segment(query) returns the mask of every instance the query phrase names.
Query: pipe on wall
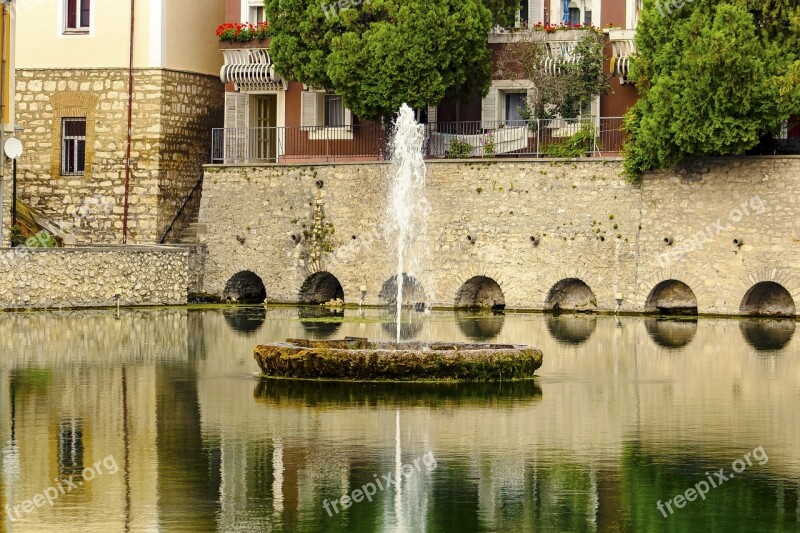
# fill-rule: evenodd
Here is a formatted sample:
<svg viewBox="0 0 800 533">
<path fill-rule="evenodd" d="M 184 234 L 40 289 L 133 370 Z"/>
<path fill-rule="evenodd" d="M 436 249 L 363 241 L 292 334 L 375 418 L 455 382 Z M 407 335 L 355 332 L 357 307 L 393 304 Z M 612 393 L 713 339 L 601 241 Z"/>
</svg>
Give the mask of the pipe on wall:
<svg viewBox="0 0 800 533">
<path fill-rule="evenodd" d="M 127 244 L 128 228 L 129 204 L 129 194 L 131 167 L 132 127 L 132 115 L 133 93 L 134 75 L 133 71 L 134 51 L 135 11 L 135 0 L 131 0 L 130 11 L 130 36 L 128 84 L 128 103 L 127 126 L 127 142 L 125 168 L 124 193 L 123 224 L 123 230 L 122 243 Z"/>
</svg>

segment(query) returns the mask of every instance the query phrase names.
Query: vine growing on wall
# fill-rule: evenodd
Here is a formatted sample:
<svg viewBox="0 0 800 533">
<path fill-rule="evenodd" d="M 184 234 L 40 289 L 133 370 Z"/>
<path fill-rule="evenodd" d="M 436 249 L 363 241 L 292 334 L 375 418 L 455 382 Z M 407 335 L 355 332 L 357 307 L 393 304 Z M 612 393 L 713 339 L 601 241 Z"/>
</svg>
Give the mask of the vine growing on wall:
<svg viewBox="0 0 800 533">
<path fill-rule="evenodd" d="M 496 78 L 510 80 L 524 80 L 533 84 L 533 90 L 529 91 L 525 107 L 518 110 L 524 119 L 576 118 L 584 114 L 595 97 L 610 91 L 610 76 L 604 68 L 604 39 L 602 31 L 590 27 L 575 41 L 553 41 L 543 37 L 543 32 L 523 32 L 514 34 L 505 47 L 498 51 L 496 63 Z"/>
<path fill-rule="evenodd" d="M 325 255 L 333 251 L 333 244 L 332 239 L 335 232 L 335 228 L 331 222 L 326 221 L 324 206 L 320 193 L 318 193 L 315 199 L 310 223 L 302 223 L 303 245 L 301 256 L 307 268 L 310 272 L 316 272 L 322 270 L 322 261 Z"/>
</svg>

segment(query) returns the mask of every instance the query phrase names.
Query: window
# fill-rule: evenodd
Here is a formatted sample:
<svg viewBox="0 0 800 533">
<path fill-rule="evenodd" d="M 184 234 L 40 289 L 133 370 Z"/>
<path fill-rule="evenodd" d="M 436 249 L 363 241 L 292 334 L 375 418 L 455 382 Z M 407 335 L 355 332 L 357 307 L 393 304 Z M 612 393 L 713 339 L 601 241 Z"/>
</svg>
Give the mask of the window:
<svg viewBox="0 0 800 533">
<path fill-rule="evenodd" d="M 86 118 L 62 118 L 62 127 L 61 175 L 67 176 L 76 175 L 84 175 L 85 169 L 86 137 Z"/>
<path fill-rule="evenodd" d="M 89 31 L 90 23 L 90 6 L 91 0 L 65 0 L 65 32 L 79 32 L 84 33 Z"/>
<path fill-rule="evenodd" d="M 262 22 L 266 22 L 266 15 L 265 8 L 263 0 L 249 0 L 248 8 L 247 21 L 255 25 Z"/>
<path fill-rule="evenodd" d="M 526 98 L 528 93 L 510 93 L 504 93 L 504 117 L 505 125 L 512 126 L 524 125 L 525 121 L 522 113 L 527 104 Z"/>
<path fill-rule="evenodd" d="M 324 99 L 324 126 L 329 127 L 339 127 L 344 126 L 344 107 L 341 95 L 325 94 Z"/>
<path fill-rule="evenodd" d="M 518 12 L 518 20 L 517 27 L 529 27 L 529 9 L 528 0 L 521 0 L 520 4 L 520 8 Z"/>
</svg>

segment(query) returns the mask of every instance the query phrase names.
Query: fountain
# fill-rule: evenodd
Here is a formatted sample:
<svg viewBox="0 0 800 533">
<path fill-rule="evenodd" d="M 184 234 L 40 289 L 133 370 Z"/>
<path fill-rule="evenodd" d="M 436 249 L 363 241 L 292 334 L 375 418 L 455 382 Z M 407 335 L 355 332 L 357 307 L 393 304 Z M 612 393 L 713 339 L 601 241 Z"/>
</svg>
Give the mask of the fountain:
<svg viewBox="0 0 800 533">
<path fill-rule="evenodd" d="M 347 337 L 342 340 L 321 340 L 289 339 L 284 343 L 275 343 L 256 347 L 254 356 L 265 377 L 360 381 L 498 381 L 530 379 L 541 365 L 543 356 L 540 350 L 522 345 L 432 342 L 401 342 L 404 285 L 419 269 L 418 258 L 424 255 L 426 223 L 431 208 L 425 196 L 426 167 L 423 156 L 424 128 L 415 122 L 413 109 L 404 104 L 399 111 L 395 124 L 395 133 L 391 146 L 389 217 L 386 233 L 387 242 L 394 242 L 397 256 L 395 277 L 396 295 L 395 301 L 396 323 L 394 342 L 372 341 L 362 338 Z"/>
</svg>

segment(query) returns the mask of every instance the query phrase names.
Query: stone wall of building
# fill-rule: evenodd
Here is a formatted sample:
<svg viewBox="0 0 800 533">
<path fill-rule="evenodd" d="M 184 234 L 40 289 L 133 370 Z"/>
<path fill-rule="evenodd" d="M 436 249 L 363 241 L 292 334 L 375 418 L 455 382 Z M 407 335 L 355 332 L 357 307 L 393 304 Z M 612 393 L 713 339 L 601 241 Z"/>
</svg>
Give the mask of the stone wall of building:
<svg viewBox="0 0 800 533">
<path fill-rule="evenodd" d="M 122 290 L 121 305 L 182 305 L 187 303 L 189 282 L 189 249 L 185 247 L 150 247 L 128 246 L 124 247 L 84 247 L 51 249 L 27 248 L 0 249 L 0 308 L 49 308 L 108 306 L 116 305 L 115 292 L 117 288 Z"/>
<path fill-rule="evenodd" d="M 628 184 L 622 176 L 620 160 L 431 162 L 428 166 L 427 195 L 431 206 L 423 261 L 411 273 L 422 286 L 427 303 L 448 306 L 472 294 L 510 307 L 539 309 L 552 307 L 613 310 L 620 294 L 623 312 L 690 307 L 694 296 L 699 313 L 737 314 L 747 291 L 758 282 L 773 281 L 787 290 L 794 302 L 800 302 L 800 158 L 713 159 L 648 176 L 638 184 Z M 378 294 L 395 271 L 395 255 L 385 241 L 383 228 L 389 195 L 386 164 L 332 164 L 311 166 L 207 167 L 200 217 L 207 231 L 202 240 L 207 246 L 204 291 L 220 294 L 233 275 L 248 270 L 263 279 L 269 301 L 297 302 L 303 287 L 319 287 L 327 271 L 341 284 L 346 302 L 357 303 L 365 286 L 367 304 L 386 303 Z M 321 213 L 332 231 L 315 241 L 304 236 Z M 667 282 L 676 279 L 690 288 L 688 304 L 681 285 Z M 316 261 L 314 250 L 331 248 Z"/>
<path fill-rule="evenodd" d="M 41 69 L 37 70 L 18 70 L 16 74 L 17 123 L 26 129 L 19 135 L 26 149 L 19 162 L 19 197 L 47 217 L 62 223 L 76 234 L 79 243 L 118 243 L 122 241 L 127 145 L 127 104 L 128 71 L 124 69 L 105 69 L 69 70 Z M 128 243 L 154 243 L 160 238 L 200 176 L 203 162 L 208 160 L 211 128 L 220 124 L 224 90 L 218 79 L 208 76 L 174 71 L 136 69 L 134 73 L 134 99 L 132 113 L 131 169 L 129 193 Z M 87 122 L 86 143 L 86 170 L 84 175 L 61 176 L 61 119 L 70 117 L 85 117 Z"/>
</svg>

